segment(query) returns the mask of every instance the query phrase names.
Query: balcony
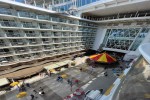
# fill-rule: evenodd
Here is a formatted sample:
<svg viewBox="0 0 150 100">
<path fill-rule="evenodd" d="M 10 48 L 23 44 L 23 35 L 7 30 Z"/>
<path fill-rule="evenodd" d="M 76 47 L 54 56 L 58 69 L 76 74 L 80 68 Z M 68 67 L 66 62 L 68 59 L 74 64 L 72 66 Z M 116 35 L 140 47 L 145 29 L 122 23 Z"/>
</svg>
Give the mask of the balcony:
<svg viewBox="0 0 150 100">
<path fill-rule="evenodd" d="M 74 20 L 68 20 L 68 23 L 71 24 L 75 24 L 78 23 Z"/>
<path fill-rule="evenodd" d="M 51 33 L 45 32 L 41 32 L 41 36 L 44 37 L 50 37 L 54 35 Z"/>
<path fill-rule="evenodd" d="M 54 49 L 54 46 L 50 45 L 49 47 L 49 45 L 45 45 L 44 48 L 45 50 Z"/>
<path fill-rule="evenodd" d="M 69 41 L 73 42 L 76 42 L 76 39 L 72 39 Z"/>
<path fill-rule="evenodd" d="M 63 44 L 63 47 L 69 47 L 69 44 Z"/>
<path fill-rule="evenodd" d="M 78 35 L 80 37 L 84 35 L 81 33 L 77 33 L 77 37 Z"/>
<path fill-rule="evenodd" d="M 56 54 L 56 55 L 61 53 L 61 51 L 59 50 L 54 50 L 54 54 Z"/>
<path fill-rule="evenodd" d="M 70 37 L 71 35 L 72 37 L 77 36 L 76 33 L 71 33 Z"/>
<path fill-rule="evenodd" d="M 36 19 L 36 14 L 24 11 L 19 11 L 18 13 L 20 17 L 23 17 L 32 18 Z"/>
<path fill-rule="evenodd" d="M 41 29 L 50 29 L 52 28 L 48 25 L 39 23 L 40 30 Z"/>
<path fill-rule="evenodd" d="M 53 25 L 53 29 L 60 30 L 62 30 L 62 27 L 57 25 Z"/>
<path fill-rule="evenodd" d="M 1 22 L 1 26 L 6 27 L 21 27 L 21 24 L 16 22 L 10 21 L 1 21 L 0 24 Z"/>
<path fill-rule="evenodd" d="M 41 42 L 36 39 L 28 39 L 30 45 L 36 44 L 40 44 Z"/>
<path fill-rule="evenodd" d="M 76 38 L 77 41 L 81 41 L 83 39 L 79 38 Z"/>
<path fill-rule="evenodd" d="M 71 30 L 71 28 L 69 27 L 64 27 L 66 26 L 62 27 L 64 31 L 65 30 Z"/>
<path fill-rule="evenodd" d="M 28 60 L 32 59 L 31 55 L 25 54 L 27 55 L 19 55 L 18 58 L 20 61 Z"/>
<path fill-rule="evenodd" d="M 52 21 L 59 22 L 59 18 L 55 17 L 52 17 Z"/>
<path fill-rule="evenodd" d="M 73 47 L 77 45 L 73 43 L 72 44 L 71 42 L 71 47 Z"/>
<path fill-rule="evenodd" d="M 46 56 L 53 56 L 54 54 L 54 52 L 52 51 L 45 51 L 44 54 L 45 52 Z"/>
<path fill-rule="evenodd" d="M 12 9 L 4 8 L 0 8 L 0 14 L 11 15 L 17 15 L 15 14 L 14 14 Z"/>
<path fill-rule="evenodd" d="M 33 33 L 26 33 L 26 36 L 29 37 L 39 37 L 39 34 Z"/>
<path fill-rule="evenodd" d="M 42 47 L 31 47 L 29 48 L 33 51 L 41 51 L 42 49 Z"/>
<path fill-rule="evenodd" d="M 44 42 L 42 43 L 46 44 L 53 43 L 53 40 L 51 39 L 45 38 L 41 40 Z"/>
<path fill-rule="evenodd" d="M 68 38 L 64 38 L 63 37 L 62 42 L 70 42 Z"/>
<path fill-rule="evenodd" d="M 9 55 L 14 53 L 8 49 L 0 49 L 0 55 Z"/>
<path fill-rule="evenodd" d="M 0 65 L 6 65 L 12 63 L 10 62 L 14 62 L 14 61 L 13 57 L 3 57 L 1 58 L 0 59 Z"/>
<path fill-rule="evenodd" d="M 33 53 L 32 56 L 34 58 L 40 58 L 42 56 L 41 53 Z"/>
<path fill-rule="evenodd" d="M 68 33 L 64 33 L 66 32 L 62 33 L 64 37 L 69 37 L 71 35 Z"/>
<path fill-rule="evenodd" d="M 36 28 L 38 27 L 34 25 L 30 22 L 28 23 L 22 23 L 23 27 L 26 28 Z"/>
<path fill-rule="evenodd" d="M 67 19 L 61 18 L 60 17 L 59 22 L 66 23 L 67 23 Z"/>
<path fill-rule="evenodd" d="M 61 48 L 62 48 L 62 45 L 58 44 L 58 46 L 56 43 L 55 47 L 56 49 Z"/>
<path fill-rule="evenodd" d="M 14 49 L 16 53 L 17 54 L 29 52 L 29 50 L 25 48 L 16 48 Z"/>
<path fill-rule="evenodd" d="M 63 42 L 59 39 L 54 39 L 54 42 L 56 43 L 60 43 Z"/>
<path fill-rule="evenodd" d="M 82 38 L 81 41 L 85 42 L 86 40 L 86 38 Z"/>
<path fill-rule="evenodd" d="M 57 37 L 61 37 L 63 35 L 60 33 L 54 32 L 54 36 Z"/>
<path fill-rule="evenodd" d="M 18 33 L 20 32 L 17 33 L 14 31 L 10 32 L 6 32 L 7 37 L 23 37 L 22 34 Z"/>
<path fill-rule="evenodd" d="M 39 37 L 39 34 L 34 31 L 24 31 L 27 37 Z"/>
<path fill-rule="evenodd" d="M 50 16 L 48 15 L 38 15 L 38 19 L 45 20 L 50 20 Z"/>
<path fill-rule="evenodd" d="M 0 40 L 0 47 L 3 47 L 8 46 L 4 41 Z"/>
<path fill-rule="evenodd" d="M 14 46 L 26 45 L 28 43 L 26 43 L 22 41 L 17 41 L 19 42 L 11 42 L 11 45 Z"/>
</svg>

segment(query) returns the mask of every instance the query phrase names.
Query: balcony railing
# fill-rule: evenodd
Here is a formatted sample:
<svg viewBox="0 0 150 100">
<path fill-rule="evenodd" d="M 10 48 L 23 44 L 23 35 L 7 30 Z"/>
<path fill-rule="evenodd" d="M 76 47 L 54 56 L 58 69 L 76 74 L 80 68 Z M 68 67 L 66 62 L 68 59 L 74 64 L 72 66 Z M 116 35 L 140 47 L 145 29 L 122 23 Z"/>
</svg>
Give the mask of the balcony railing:
<svg viewBox="0 0 150 100">
<path fill-rule="evenodd" d="M 4 55 L 13 54 L 13 52 L 9 51 L 8 52 L 2 51 L 0 51 L 0 55 Z"/>
<path fill-rule="evenodd" d="M 15 49 L 15 51 L 17 54 L 22 53 L 29 52 L 29 50 L 25 49 Z"/>
<path fill-rule="evenodd" d="M 8 46 L 8 45 L 4 43 L 0 43 L 0 47 Z"/>
<path fill-rule="evenodd" d="M 71 24 L 76 24 L 77 22 L 76 21 L 68 20 L 68 23 Z"/>
<path fill-rule="evenodd" d="M 33 13 L 20 11 L 21 12 L 18 12 L 20 17 L 24 17 L 37 19 L 36 18 L 36 14 Z"/>
<path fill-rule="evenodd" d="M 22 55 L 18 56 L 18 57 L 20 61 L 23 60 L 23 61 L 26 60 L 32 59 L 32 57 L 27 55 L 28 56 L 24 55 Z"/>
<path fill-rule="evenodd" d="M 63 41 L 59 40 L 54 40 L 55 43 L 61 43 Z"/>
<path fill-rule="evenodd" d="M 64 38 L 66 36 L 67 37 L 71 35 L 67 33 L 63 33 Z"/>
<path fill-rule="evenodd" d="M 33 56 L 31 57 L 36 58 L 40 58 L 42 55 L 40 53 L 36 53 L 31 55 Z"/>
<path fill-rule="evenodd" d="M 59 21 L 59 22 L 66 23 L 68 21 L 65 19 L 60 18 Z"/>
<path fill-rule="evenodd" d="M 32 24 L 29 24 L 25 23 L 27 24 L 22 24 L 24 28 L 36 28 L 38 27 Z"/>
<path fill-rule="evenodd" d="M 40 25 L 38 26 L 42 29 L 51 29 L 51 27 L 49 26 L 44 25 Z"/>
<path fill-rule="evenodd" d="M 61 33 L 54 33 L 54 36 L 59 37 L 63 36 L 62 35 Z"/>
<path fill-rule="evenodd" d="M 26 36 L 29 37 L 38 37 L 39 35 L 40 34 L 30 33 L 26 33 Z"/>
<path fill-rule="evenodd" d="M 40 34 L 44 37 L 49 37 L 54 35 L 47 33 L 46 33 L 42 33 Z"/>
<path fill-rule="evenodd" d="M 57 26 L 53 26 L 53 30 L 54 29 L 62 30 L 62 27 Z"/>
<path fill-rule="evenodd" d="M 0 8 L 0 14 L 11 15 L 17 15 L 13 13 L 14 11 L 15 10 L 5 8 Z"/>
<path fill-rule="evenodd" d="M 52 42 L 48 40 L 42 42 L 46 44 L 50 43 Z"/>
<path fill-rule="evenodd" d="M 38 41 L 29 41 L 29 44 L 32 44 L 30 45 L 35 44 L 40 44 L 40 42 Z"/>
<path fill-rule="evenodd" d="M 1 21 L 0 24 L 1 22 L 1 26 L 8 27 L 20 27 L 22 25 L 20 23 L 8 21 Z"/>
<path fill-rule="evenodd" d="M 38 15 L 38 19 L 45 20 L 50 20 L 50 16 L 46 15 Z"/>
<path fill-rule="evenodd" d="M 62 42 L 69 42 L 69 39 L 62 39 Z"/>
<path fill-rule="evenodd" d="M 22 45 L 26 45 L 28 43 L 22 42 L 11 42 L 12 47 L 13 46 Z"/>
<path fill-rule="evenodd" d="M 54 55 L 54 52 L 52 51 L 45 51 L 46 56 L 49 55 Z"/>
<path fill-rule="evenodd" d="M 63 30 L 71 30 L 71 28 L 69 27 L 63 27 Z"/>
<path fill-rule="evenodd" d="M 44 49 L 49 50 L 49 49 L 53 49 L 55 47 L 51 46 L 44 46 Z"/>
<path fill-rule="evenodd" d="M 59 18 L 55 17 L 52 17 L 52 21 L 59 22 Z"/>
<path fill-rule="evenodd" d="M 76 34 L 72 33 L 71 36 L 76 36 Z"/>
<path fill-rule="evenodd" d="M 0 58 L 0 65 L 3 65 L 8 64 L 14 61 L 15 60 L 11 57 L 2 57 L 4 58 Z"/>
<path fill-rule="evenodd" d="M 7 37 L 21 37 L 21 34 L 15 33 L 11 32 L 13 33 L 6 33 Z"/>
</svg>

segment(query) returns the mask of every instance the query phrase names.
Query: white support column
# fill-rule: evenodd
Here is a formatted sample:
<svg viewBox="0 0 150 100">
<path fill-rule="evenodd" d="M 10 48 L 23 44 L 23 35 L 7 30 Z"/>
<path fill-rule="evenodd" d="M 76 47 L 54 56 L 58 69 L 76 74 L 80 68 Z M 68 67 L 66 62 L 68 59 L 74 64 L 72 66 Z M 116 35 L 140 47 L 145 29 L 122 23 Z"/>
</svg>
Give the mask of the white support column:
<svg viewBox="0 0 150 100">
<path fill-rule="evenodd" d="M 45 8 L 45 0 L 43 0 L 43 8 Z"/>
<path fill-rule="evenodd" d="M 36 6 L 36 1 L 34 0 L 34 6 Z"/>
</svg>

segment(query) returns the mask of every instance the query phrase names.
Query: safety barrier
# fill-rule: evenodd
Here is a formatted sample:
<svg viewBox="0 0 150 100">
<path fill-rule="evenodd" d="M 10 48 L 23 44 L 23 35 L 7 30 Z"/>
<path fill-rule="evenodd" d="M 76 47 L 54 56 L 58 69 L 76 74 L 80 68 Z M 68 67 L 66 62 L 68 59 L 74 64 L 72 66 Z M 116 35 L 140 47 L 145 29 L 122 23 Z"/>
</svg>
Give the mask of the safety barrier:
<svg viewBox="0 0 150 100">
<path fill-rule="evenodd" d="M 107 90 L 101 98 L 100 100 L 114 100 L 114 96 L 115 98 L 117 94 L 115 93 L 118 93 L 121 86 L 123 82 L 123 81 L 128 73 L 132 67 L 133 64 L 137 61 L 139 57 L 135 58 L 129 65 L 129 68 L 125 69 L 123 72 L 115 81 Z"/>
</svg>

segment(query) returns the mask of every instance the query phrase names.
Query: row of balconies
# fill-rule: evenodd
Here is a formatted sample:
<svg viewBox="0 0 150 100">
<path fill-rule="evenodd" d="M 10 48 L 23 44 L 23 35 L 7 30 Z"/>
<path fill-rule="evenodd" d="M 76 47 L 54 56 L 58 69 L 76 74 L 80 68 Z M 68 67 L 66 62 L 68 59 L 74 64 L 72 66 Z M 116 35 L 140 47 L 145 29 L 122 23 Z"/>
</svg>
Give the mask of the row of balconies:
<svg viewBox="0 0 150 100">
<path fill-rule="evenodd" d="M 60 37 L 70 37 L 74 36 L 72 37 L 76 36 L 77 38 L 77 36 L 82 37 L 89 37 L 87 36 L 91 37 L 90 36 L 92 37 L 96 34 L 94 33 L 71 33 L 61 32 L 63 33 L 59 32 L 49 32 L 49 33 L 45 31 L 40 33 L 33 31 L 27 31 L 21 32 L 17 30 L 5 30 L 5 32 L 1 32 L 0 35 L 0 37 L 15 37 L 13 38 L 17 37 L 15 38 L 22 37 L 22 38 L 29 37 L 36 37 L 34 38 L 38 37 L 42 38 L 43 37 L 53 37 L 51 38 Z"/>
<path fill-rule="evenodd" d="M 16 54 L 20 54 L 31 53 L 43 51 L 48 51 L 61 49 L 66 48 L 79 47 L 80 46 L 91 45 L 89 42 L 85 43 L 87 42 L 82 42 L 81 44 L 80 42 L 78 43 L 64 44 L 60 44 L 50 45 L 36 46 L 32 46 L 22 47 L 8 48 L 0 49 L 0 56 L 9 56 L 13 54 L 13 55 Z"/>
<path fill-rule="evenodd" d="M 49 38 L 44 38 L 38 39 L 40 38 L 36 39 L 35 38 L 29 39 L 0 39 L 0 45 L 1 47 L 8 46 L 16 46 L 25 45 L 29 45 L 44 44 L 53 44 L 57 43 L 55 44 L 60 43 L 64 43 L 77 42 L 81 42 L 92 41 L 95 39 L 91 37 L 85 38 L 87 37 L 81 37 L 83 38 L 79 37 L 78 37 L 76 38 L 60 38 L 62 39 L 58 38 L 53 38 L 55 39 Z"/>
<path fill-rule="evenodd" d="M 84 21 L 80 21 L 73 19 L 59 17 L 56 15 L 37 14 L 32 12 L 22 11 L 17 11 L 12 9 L 6 8 L 0 8 L 0 14 L 9 15 L 21 17 L 29 18 L 43 20 L 50 21 L 59 22 L 67 24 L 71 24 L 82 25 L 92 27 L 96 27 L 98 26 L 94 23 Z"/>
<path fill-rule="evenodd" d="M 79 21 L 79 25 L 87 26 L 92 27 L 98 27 L 98 25 L 94 23 L 88 23 L 83 21 Z"/>
<path fill-rule="evenodd" d="M 32 12 L 22 11 L 18 11 L 11 9 L 4 8 L 0 8 L 0 14 L 13 15 L 13 16 L 24 17 L 36 19 L 46 20 L 51 21 L 61 22 L 66 23 L 73 24 L 77 24 L 78 21 L 76 20 L 70 20 L 65 18 L 57 17 L 59 16 L 55 17 L 57 16 L 52 16 L 44 14 L 43 15 L 34 13 Z"/>
<path fill-rule="evenodd" d="M 83 18 L 96 21 L 100 21 L 111 20 L 118 19 L 122 19 L 133 18 L 131 19 L 136 18 L 140 17 L 138 18 L 143 17 L 149 17 L 150 15 L 150 11 L 146 10 L 148 11 L 138 11 L 134 12 L 122 13 L 118 13 L 113 15 L 105 16 L 96 17 L 86 16 L 82 16 L 82 18 Z"/>
<path fill-rule="evenodd" d="M 85 28 L 81 28 L 81 27 L 77 30 L 80 31 L 87 32 L 91 32 L 95 33 L 97 30 L 97 29 Z"/>
<path fill-rule="evenodd" d="M 29 61 L 36 59 L 40 59 L 44 57 L 49 57 L 57 55 L 60 55 L 73 52 L 83 50 L 86 48 L 82 46 L 80 47 L 75 47 L 68 49 L 62 48 L 64 49 L 49 51 L 45 51 L 36 53 L 32 53 L 20 55 L 15 55 L 14 57 L 14 55 L 7 57 L 1 57 L 0 60 L 0 66 L 4 66 L 14 64 L 15 63 L 28 61 L 31 60 Z"/>
<path fill-rule="evenodd" d="M 17 27 L 21 28 L 19 27 L 24 28 L 28 28 L 43 29 L 58 30 L 63 30 L 72 31 L 76 31 L 77 28 L 76 27 L 66 26 L 62 25 L 64 26 L 58 25 L 53 25 L 42 23 L 38 23 L 38 24 L 30 22 L 15 22 L 14 20 L 11 20 L 7 21 L 1 21 L 0 23 L 2 28 L 3 27 Z"/>
</svg>

